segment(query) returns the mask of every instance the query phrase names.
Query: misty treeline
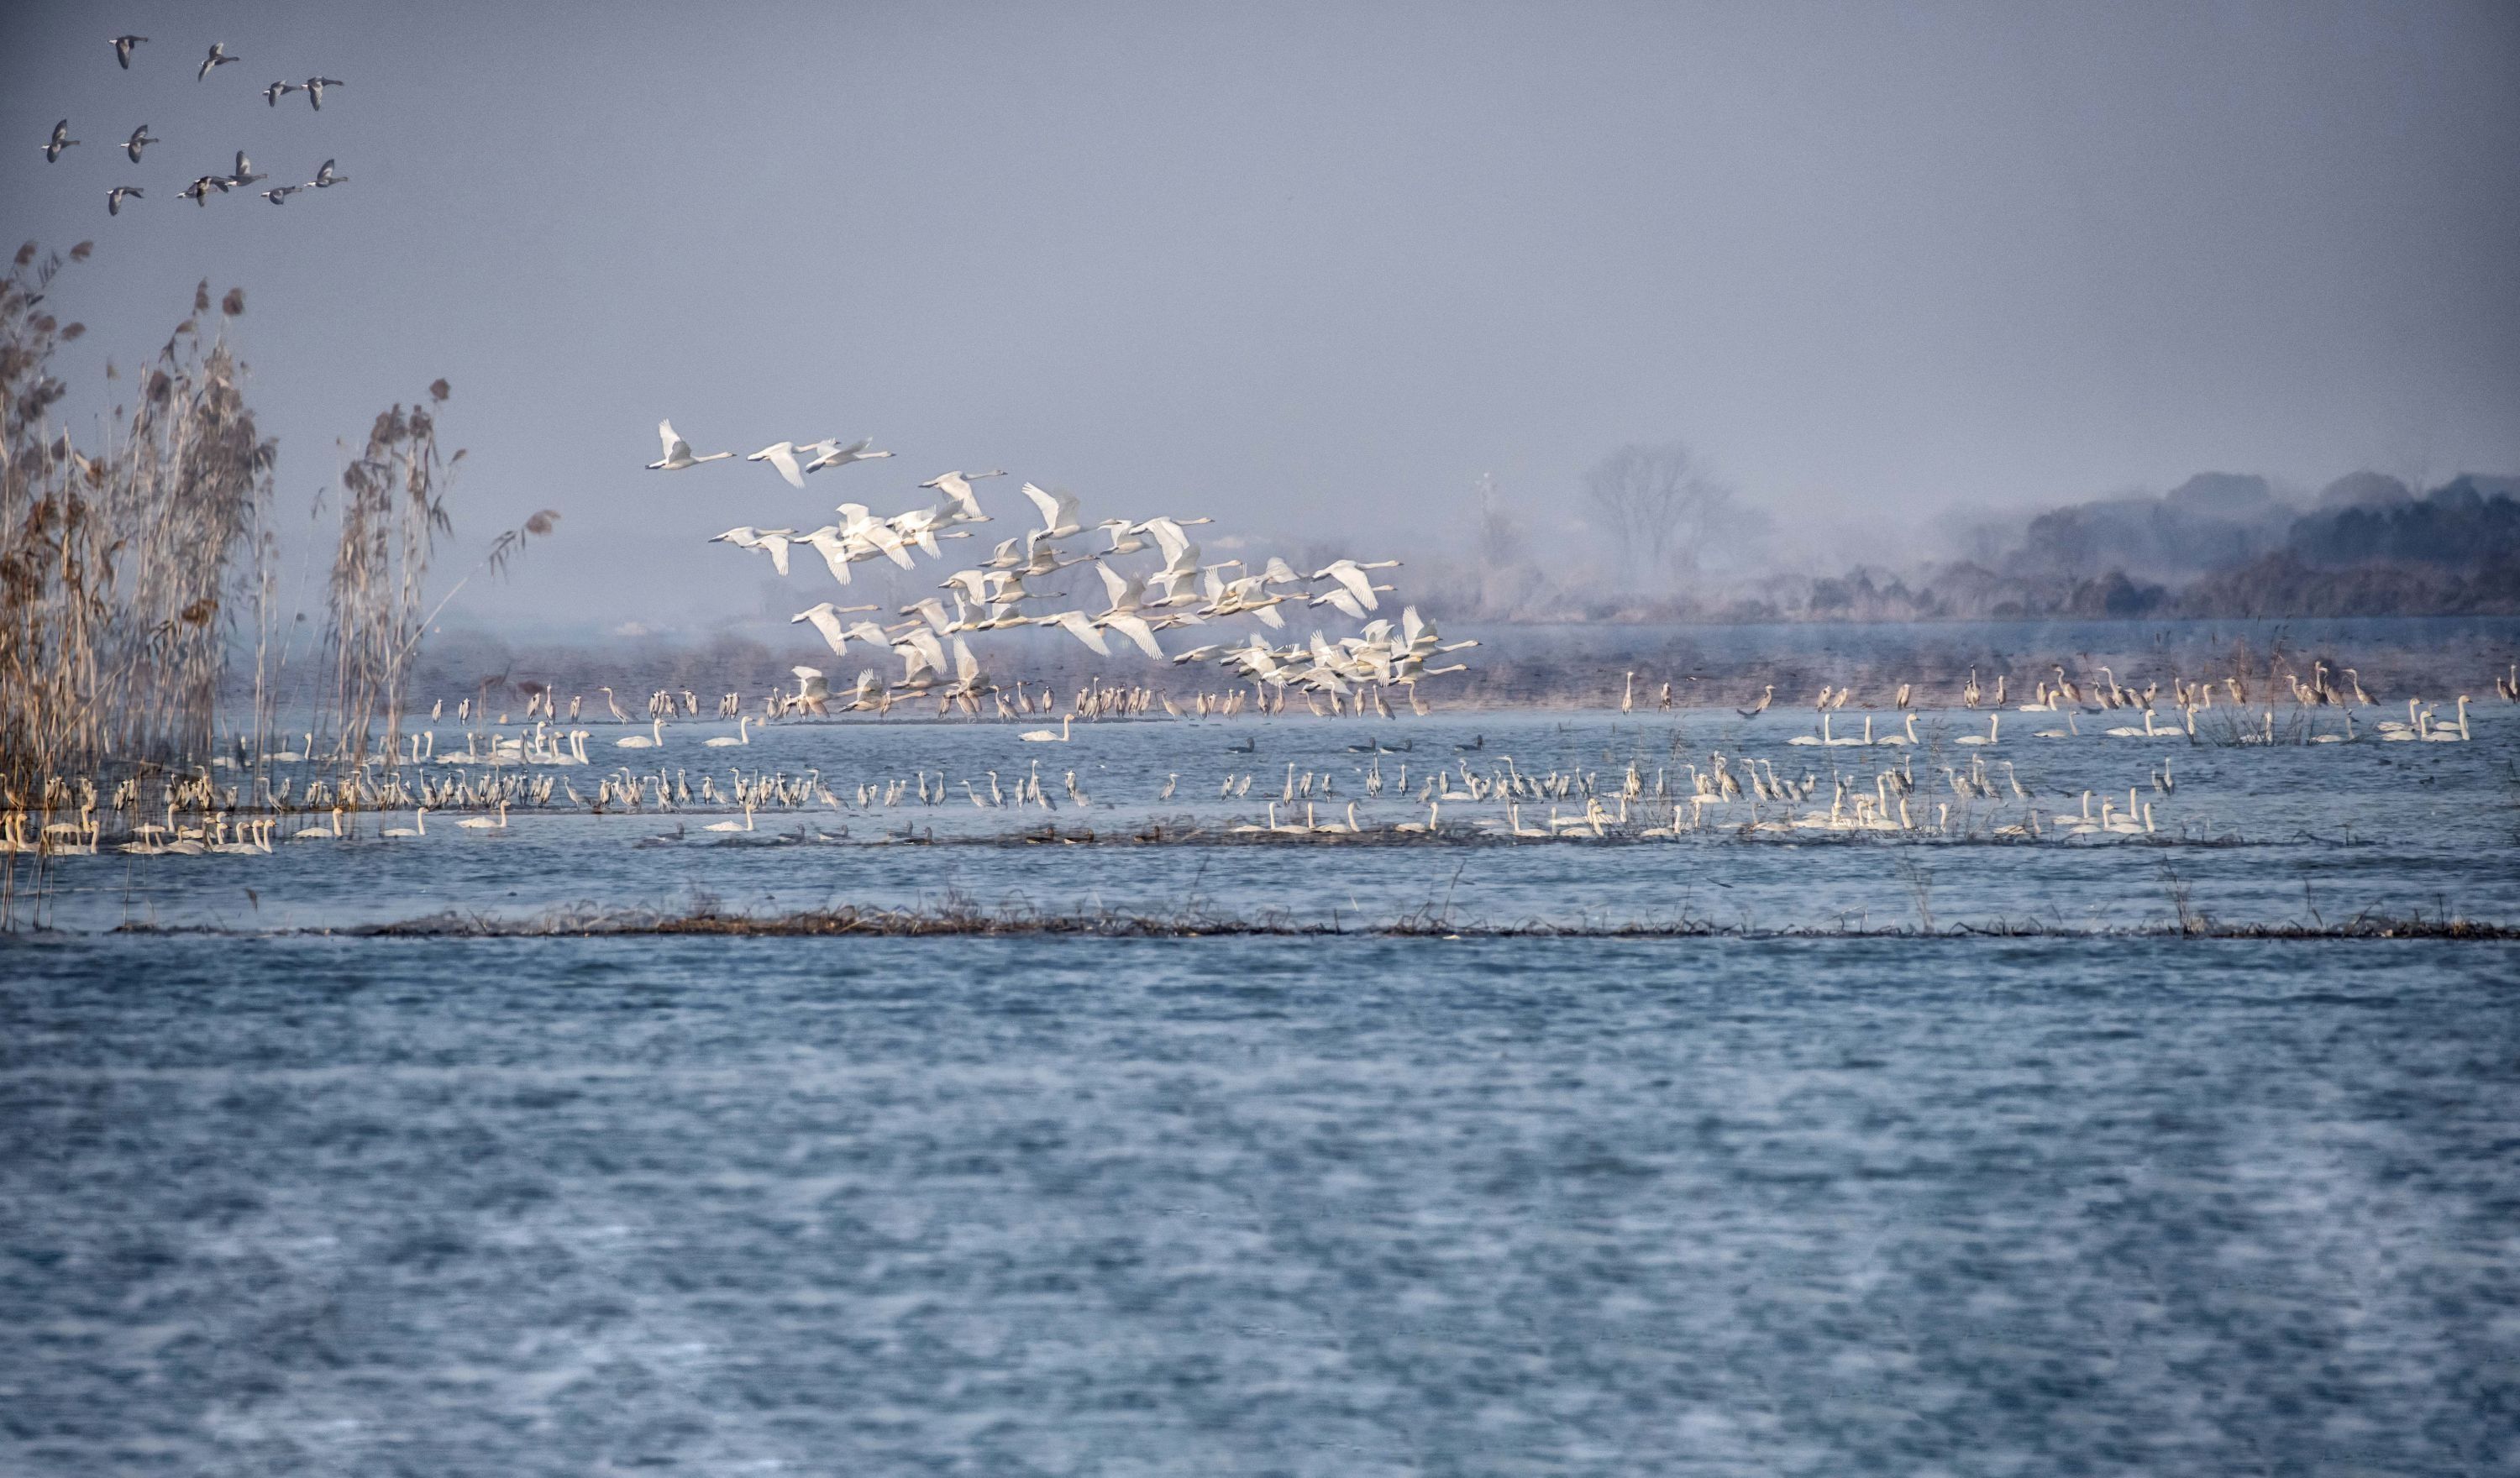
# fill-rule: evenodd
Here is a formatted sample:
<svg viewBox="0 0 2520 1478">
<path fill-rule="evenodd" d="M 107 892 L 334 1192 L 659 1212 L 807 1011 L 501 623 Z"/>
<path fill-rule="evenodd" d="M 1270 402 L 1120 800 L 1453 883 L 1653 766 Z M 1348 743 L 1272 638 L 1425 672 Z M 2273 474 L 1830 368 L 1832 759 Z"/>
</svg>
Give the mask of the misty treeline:
<svg viewBox="0 0 2520 1478">
<path fill-rule="evenodd" d="M 390 407 L 342 472 L 319 612 L 300 605 L 327 544 L 320 526 L 299 545 L 299 568 L 284 569 L 284 542 L 273 520 L 277 444 L 259 431 L 228 329 L 246 310 L 242 289 L 215 299 L 204 282 L 168 338 L 128 377 L 110 360 L 104 370 L 111 412 L 75 418 L 97 428 L 73 435 L 68 384 L 54 372 L 56 355 L 85 333 L 48 308 L 64 271 L 91 256 L 91 243 L 45 254 L 31 242 L 18 251 L 0 289 L 0 779 L 12 806 L 29 803 L 29 786 L 122 766 L 177 768 L 253 762 L 271 749 L 282 712 L 308 721 L 324 751 L 355 764 L 396 730 L 425 621 L 418 605 L 438 538 L 449 530 L 445 484 L 455 460 L 439 456 L 433 408 L 448 396 L 443 380 L 430 387 L 428 406 Z M 496 541 L 484 565 L 495 566 L 551 522 L 549 514 Z"/>
<path fill-rule="evenodd" d="M 1623 446 L 1588 470 L 1559 531 L 1538 537 L 1489 477 L 1471 489 L 1467 548 L 1419 556 L 1418 589 L 1430 614 L 1504 621 L 1730 621 L 2318 616 L 2520 613 L 2520 477 L 2462 474 L 2435 485 L 2363 470 L 2338 479 L 2314 496 L 2284 495 L 2263 476 L 2203 472 L 2169 492 L 2092 500 L 2028 514 L 1945 515 L 1919 533 L 1929 555 L 1831 565 L 1786 547 L 1774 518 L 1739 495 L 1684 443 Z"/>
</svg>

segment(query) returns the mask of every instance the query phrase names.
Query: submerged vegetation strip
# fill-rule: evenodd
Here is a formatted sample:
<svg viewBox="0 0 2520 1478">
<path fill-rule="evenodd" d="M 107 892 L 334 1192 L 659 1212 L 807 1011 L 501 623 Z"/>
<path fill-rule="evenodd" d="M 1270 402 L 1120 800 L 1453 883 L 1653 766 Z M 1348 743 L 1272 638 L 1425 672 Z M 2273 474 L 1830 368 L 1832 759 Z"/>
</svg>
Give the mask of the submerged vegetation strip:
<svg viewBox="0 0 2520 1478">
<path fill-rule="evenodd" d="M 2446 915 L 2365 913 L 2335 920 L 2231 922 L 2190 914 L 2176 921 L 2130 925 L 2072 925 L 2030 918 L 1893 925 L 1837 922 L 1763 927 L 1683 913 L 1664 919 L 1529 918 L 1507 921 L 1459 919 L 1431 907 L 1376 919 L 1334 912 L 1325 918 L 1302 918 L 1279 909 L 1238 916 L 1192 906 L 1169 912 L 1112 910 L 1055 912 L 1022 907 L 989 909 L 962 901 L 898 907 L 845 904 L 776 913 L 734 911 L 706 902 L 681 912 L 577 906 L 512 918 L 454 911 L 350 929 L 298 931 L 362 937 L 482 938 L 648 936 L 872 937 L 1071 936 L 1108 938 L 1289 937 L 1660 939 L 1943 938 L 2456 939 L 2520 940 L 2520 925 Z"/>
</svg>

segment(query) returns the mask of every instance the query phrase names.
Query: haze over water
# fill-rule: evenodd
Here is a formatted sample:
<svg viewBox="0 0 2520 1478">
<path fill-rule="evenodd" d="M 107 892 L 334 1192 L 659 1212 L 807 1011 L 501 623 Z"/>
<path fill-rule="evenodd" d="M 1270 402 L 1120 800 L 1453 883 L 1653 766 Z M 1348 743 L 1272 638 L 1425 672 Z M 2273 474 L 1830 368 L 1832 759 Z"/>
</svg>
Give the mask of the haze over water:
<svg viewBox="0 0 2520 1478">
<path fill-rule="evenodd" d="M 6 426 L 3 617 L 41 572 L 152 364 L 211 375 L 185 426 L 256 417 L 227 488 L 245 557 L 191 595 L 134 597 L 191 502 L 177 473 L 94 543 L 97 607 L 141 625 L 97 651 L 238 643 L 206 746 L 49 775 L 0 710 L 0 1473 L 15 1474 L 2480 1474 L 2520 1468 L 2520 348 L 2519 14 L 2507 5 L 2197 4 L 2124 10 L 1656 6 L 366 7 L 134 1 L 0 16 L 0 197 L 65 267 L 21 260 L 0 329 L 53 348 L 67 397 Z M 1094 520 L 1212 515 L 1190 564 L 1299 558 L 1277 632 L 1187 575 L 1162 650 L 1265 638 L 1276 677 L 1090 649 L 1069 630 L 978 633 L 951 674 L 788 618 L 817 600 L 899 608 L 1061 508 L 1026 479 L 1084 499 L 1061 558 L 1120 541 Z M 467 449 L 424 608 L 404 711 L 337 746 L 340 566 L 347 461 L 387 404 Z M 1003 468 L 940 554 L 867 558 L 845 591 L 804 543 L 788 578 L 721 529 L 919 515 L 945 469 Z M 1587 490 L 1623 447 L 1688 468 L 1695 531 L 1651 558 Z M 1375 614 L 1468 670 L 1425 677 L 1322 605 L 1340 556 L 1391 582 Z M 743 452 L 826 434 L 897 452 L 792 486 Z M 1030 617 L 1105 591 L 1082 566 L 1041 576 Z M 718 463 L 649 472 L 663 417 Z M 242 152 L 283 183 L 337 162 L 339 184 L 257 200 Z M 190 349 L 150 358 L 203 282 Z M 261 88 L 315 73 L 325 104 Z"/>
</svg>

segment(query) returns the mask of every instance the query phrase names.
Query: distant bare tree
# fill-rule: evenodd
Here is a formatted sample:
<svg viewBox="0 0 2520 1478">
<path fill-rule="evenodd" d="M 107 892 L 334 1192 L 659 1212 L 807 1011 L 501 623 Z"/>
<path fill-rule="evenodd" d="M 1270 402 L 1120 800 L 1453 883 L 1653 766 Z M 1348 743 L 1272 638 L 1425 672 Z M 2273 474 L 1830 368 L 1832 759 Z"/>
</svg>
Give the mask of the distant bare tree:
<svg viewBox="0 0 2520 1478">
<path fill-rule="evenodd" d="M 1695 573 L 1699 553 L 1720 517 L 1732 509 L 1731 490 L 1707 473 L 1689 447 L 1676 442 L 1654 445 L 1627 445 L 1609 455 L 1586 473 L 1587 499 L 1601 517 L 1624 584 L 1657 586 L 1674 577 Z"/>
<path fill-rule="evenodd" d="M 1493 474 L 1484 472 L 1474 481 L 1475 505 L 1472 515 L 1473 551 L 1478 572 L 1476 611 L 1484 616 L 1508 616 L 1521 607 L 1543 582 L 1532 558 L 1525 528 L 1505 499 Z"/>
<path fill-rule="evenodd" d="M 1492 473 L 1482 473 L 1475 481 L 1477 502 L 1474 530 L 1477 557 L 1484 570 L 1495 573 L 1524 560 L 1523 531 L 1505 503 Z"/>
</svg>

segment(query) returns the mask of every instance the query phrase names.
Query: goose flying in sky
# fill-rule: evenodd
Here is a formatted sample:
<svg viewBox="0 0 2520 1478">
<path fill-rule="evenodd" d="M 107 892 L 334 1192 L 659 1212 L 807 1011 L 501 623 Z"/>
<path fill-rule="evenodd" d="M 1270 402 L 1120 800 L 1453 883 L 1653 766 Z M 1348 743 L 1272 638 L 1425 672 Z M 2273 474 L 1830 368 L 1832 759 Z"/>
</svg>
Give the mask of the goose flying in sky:
<svg viewBox="0 0 2520 1478">
<path fill-rule="evenodd" d="M 142 190 L 138 187 L 125 187 L 117 186 L 109 191 L 109 215 L 118 215 L 120 202 L 125 198 L 145 199 Z"/>
<path fill-rule="evenodd" d="M 135 163 L 141 161 L 142 150 L 146 145 L 161 141 L 148 134 L 148 125 L 144 124 L 134 130 L 124 146 L 128 157 Z"/>
<path fill-rule="evenodd" d="M 337 87 L 344 84 L 338 79 L 334 79 L 318 76 L 311 76 L 302 83 L 302 88 L 308 95 L 313 109 L 320 112 L 324 89 L 329 86 Z"/>
<path fill-rule="evenodd" d="M 48 163 L 55 161 L 66 149 L 82 142 L 69 137 L 68 131 L 68 121 L 66 117 L 57 123 L 44 150 Z"/>
<path fill-rule="evenodd" d="M 197 81 L 206 77 L 212 69 L 219 66 L 241 61 L 242 58 L 225 54 L 223 42 L 214 42 L 209 48 L 207 54 L 197 74 Z"/>
<path fill-rule="evenodd" d="M 138 44 L 146 42 L 151 38 L 133 34 L 123 34 L 109 39 L 115 53 L 119 67 L 128 70 L 133 50 Z"/>
</svg>

